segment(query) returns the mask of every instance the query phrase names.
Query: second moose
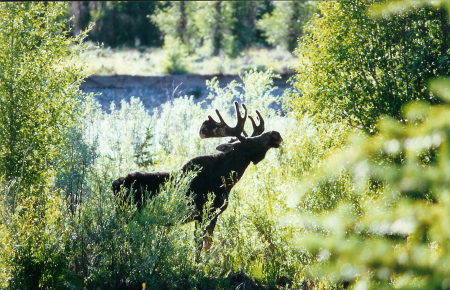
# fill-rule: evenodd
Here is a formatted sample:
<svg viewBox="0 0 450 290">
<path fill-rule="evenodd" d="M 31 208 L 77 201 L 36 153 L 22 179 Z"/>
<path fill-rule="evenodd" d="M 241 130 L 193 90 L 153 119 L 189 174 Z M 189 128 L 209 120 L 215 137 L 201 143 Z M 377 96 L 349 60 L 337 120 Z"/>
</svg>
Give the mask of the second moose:
<svg viewBox="0 0 450 290">
<path fill-rule="evenodd" d="M 243 129 L 247 116 L 247 108 L 243 103 L 244 117 L 240 114 L 238 102 L 234 102 L 237 118 L 237 125 L 233 128 L 229 127 L 224 121 L 218 110 L 216 109 L 220 122 L 214 121 L 212 117 L 208 115 L 208 120 L 204 121 L 199 132 L 201 138 L 224 137 L 236 137 L 227 143 L 219 145 L 216 149 L 222 152 L 211 155 L 203 155 L 195 157 L 185 163 L 182 167 L 182 171 L 186 172 L 194 166 L 199 168 L 199 172 L 193 179 L 190 185 L 190 190 L 186 193 L 189 197 L 194 192 L 195 213 L 192 218 L 201 224 L 203 215 L 204 206 L 207 201 L 208 193 L 212 193 L 214 197 L 213 202 L 213 210 L 218 209 L 221 214 L 227 207 L 227 202 L 231 189 L 241 178 L 251 161 L 256 164 L 263 160 L 269 148 L 278 148 L 283 139 L 277 130 L 264 133 L 264 121 L 260 113 L 256 110 L 259 125 L 256 124 L 253 118 L 249 115 L 254 131 L 249 138 Z M 113 191 L 116 195 L 122 186 L 126 187 L 127 196 L 132 192 L 134 200 L 140 210 L 142 201 L 145 202 L 145 192 L 151 192 L 151 197 L 160 190 L 160 186 L 170 177 L 170 172 L 134 172 L 118 179 L 113 182 Z M 204 236 L 203 246 L 207 251 L 211 244 L 211 238 L 219 215 L 214 215 L 206 229 L 208 235 Z"/>
</svg>

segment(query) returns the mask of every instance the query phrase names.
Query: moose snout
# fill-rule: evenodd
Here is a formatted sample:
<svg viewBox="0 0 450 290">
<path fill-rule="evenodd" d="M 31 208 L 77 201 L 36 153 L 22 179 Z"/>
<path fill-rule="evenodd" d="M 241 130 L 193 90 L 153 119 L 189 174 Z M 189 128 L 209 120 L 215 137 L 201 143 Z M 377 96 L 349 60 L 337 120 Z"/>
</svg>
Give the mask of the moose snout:
<svg viewBox="0 0 450 290">
<path fill-rule="evenodd" d="M 280 137 L 281 138 L 277 141 L 277 145 L 280 145 L 283 141 L 284 140 Z"/>
<path fill-rule="evenodd" d="M 283 142 L 283 140 L 281 136 L 278 132 L 274 131 L 270 133 L 272 133 L 272 147 L 275 148 L 279 148 L 281 143 Z"/>
<path fill-rule="evenodd" d="M 284 140 L 280 137 L 281 138 L 275 141 L 275 145 L 274 148 L 279 148 L 281 144 L 283 141 Z"/>
</svg>

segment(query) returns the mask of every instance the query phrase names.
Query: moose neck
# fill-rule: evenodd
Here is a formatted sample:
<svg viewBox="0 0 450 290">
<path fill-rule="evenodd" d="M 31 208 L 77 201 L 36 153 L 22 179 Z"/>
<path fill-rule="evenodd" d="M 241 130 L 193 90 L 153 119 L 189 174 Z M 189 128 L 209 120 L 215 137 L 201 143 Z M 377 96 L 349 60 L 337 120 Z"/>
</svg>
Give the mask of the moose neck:
<svg viewBox="0 0 450 290">
<path fill-rule="evenodd" d="M 242 146 L 234 149 L 229 152 L 224 153 L 220 154 L 222 158 L 224 167 L 228 169 L 227 171 L 237 173 L 237 179 L 236 181 L 240 179 L 251 162 L 255 164 L 263 160 L 269 148 L 263 148 L 256 146 Z"/>
<path fill-rule="evenodd" d="M 238 174 L 238 178 L 240 179 L 249 165 L 251 161 L 248 157 L 246 152 L 242 150 L 236 150 L 236 149 L 226 153 L 221 154 L 224 156 L 225 162 L 225 163 L 229 163 L 229 166 L 227 166 L 230 172 L 232 171 L 237 173 Z"/>
</svg>

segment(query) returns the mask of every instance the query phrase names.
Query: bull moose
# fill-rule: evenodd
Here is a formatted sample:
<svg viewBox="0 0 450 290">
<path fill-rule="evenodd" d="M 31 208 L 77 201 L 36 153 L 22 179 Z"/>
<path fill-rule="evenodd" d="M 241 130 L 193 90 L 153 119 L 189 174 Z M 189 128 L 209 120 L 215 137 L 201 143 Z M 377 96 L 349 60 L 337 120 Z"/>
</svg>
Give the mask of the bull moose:
<svg viewBox="0 0 450 290">
<path fill-rule="evenodd" d="M 253 128 L 253 133 L 249 138 L 244 130 L 244 126 L 247 116 L 247 108 L 243 103 L 244 117 L 240 114 L 238 102 L 234 102 L 237 118 L 237 125 L 233 128 L 229 127 L 225 122 L 217 109 L 215 110 L 221 122 L 214 121 L 212 117 L 208 115 L 208 120 L 204 121 L 199 132 L 201 138 L 224 137 L 235 137 L 227 143 L 219 145 L 216 149 L 222 152 L 215 154 L 197 156 L 188 161 L 182 166 L 181 171 L 186 172 L 194 166 L 200 169 L 190 184 L 190 190 L 186 193 L 189 197 L 194 192 L 193 199 L 196 211 L 191 220 L 202 222 L 204 206 L 207 201 L 208 193 L 213 193 L 213 211 L 219 208 L 219 214 L 227 208 L 227 202 L 231 189 L 240 179 L 251 162 L 256 164 L 265 158 L 267 151 L 271 148 L 278 148 L 283 139 L 277 130 L 264 133 L 264 121 L 260 113 L 256 110 L 259 125 L 256 124 L 253 118 L 249 115 Z M 122 186 L 126 188 L 125 198 L 132 192 L 134 201 L 140 210 L 145 198 L 145 192 L 150 192 L 151 197 L 160 190 L 160 186 L 171 176 L 169 172 L 137 172 L 129 174 L 114 181 L 112 187 L 116 195 Z M 203 250 L 208 250 L 211 245 L 211 239 L 217 221 L 218 215 L 214 215 L 206 228 L 208 235 L 204 235 L 203 242 Z"/>
</svg>

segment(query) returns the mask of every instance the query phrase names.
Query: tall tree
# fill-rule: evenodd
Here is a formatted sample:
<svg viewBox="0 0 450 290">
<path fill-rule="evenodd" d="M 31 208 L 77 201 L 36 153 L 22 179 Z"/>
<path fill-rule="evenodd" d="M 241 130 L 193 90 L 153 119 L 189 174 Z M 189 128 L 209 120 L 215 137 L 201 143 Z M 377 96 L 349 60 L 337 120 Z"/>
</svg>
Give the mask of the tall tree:
<svg viewBox="0 0 450 290">
<path fill-rule="evenodd" d="M 267 38 L 267 42 L 272 45 L 278 45 L 292 52 L 296 48 L 298 40 L 304 33 L 303 28 L 312 16 L 315 11 L 315 2 L 285 1 L 281 1 L 279 2 L 274 2 L 274 10 L 263 15 L 261 19 L 258 20 L 257 27 L 263 31 L 263 35 Z"/>
<path fill-rule="evenodd" d="M 188 1 L 184 2 L 174 1 L 166 1 L 162 6 L 156 10 L 155 14 L 150 16 L 152 20 L 162 32 L 169 42 L 175 39 L 179 39 L 188 49 L 189 53 L 197 53 L 203 55 L 217 55 L 221 52 L 234 57 L 241 50 L 261 41 L 261 32 L 256 28 L 256 23 L 260 16 L 267 11 L 268 3 L 264 2 L 230 1 Z"/>
<path fill-rule="evenodd" d="M 188 17 L 195 8 L 195 3 L 190 1 L 168 1 L 159 3 L 155 10 L 154 14 L 148 15 L 152 23 L 158 27 L 164 39 L 164 43 L 167 47 L 169 41 L 178 40 L 185 45 L 189 52 L 193 52 L 195 47 L 198 45 L 198 40 L 196 36 L 196 29 L 193 23 L 193 19 Z"/>
<path fill-rule="evenodd" d="M 263 33 L 257 25 L 258 22 L 264 14 L 270 12 L 273 8 L 269 1 L 232 1 L 230 3 L 232 7 L 232 13 L 231 17 L 233 21 L 231 28 L 231 33 L 234 37 L 232 50 L 229 54 L 233 56 L 237 54 L 244 49 L 247 49 L 253 46 L 261 45 L 266 46 L 267 44 L 266 39 Z"/>
<path fill-rule="evenodd" d="M 74 36 L 78 35 L 81 31 L 85 29 L 89 26 L 90 18 L 90 1 L 74 1 L 69 3 L 68 12 L 68 16 L 69 18 L 73 16 L 74 18 L 73 23 L 73 27 L 71 31 Z"/>
<path fill-rule="evenodd" d="M 156 2 L 144 2 L 110 1 L 106 2 L 88 1 L 75 1 L 69 3 L 68 14 L 69 17 L 75 16 L 74 23 L 74 28 L 71 35 L 77 36 L 79 31 L 87 28 L 90 21 L 96 24 L 90 33 L 88 39 L 99 43 L 103 42 L 105 45 L 114 47 L 123 45 L 132 46 L 140 45 L 149 46 L 157 46 L 161 45 L 160 31 L 153 23 L 148 21 L 147 15 L 153 14 L 158 3 Z"/>
</svg>

